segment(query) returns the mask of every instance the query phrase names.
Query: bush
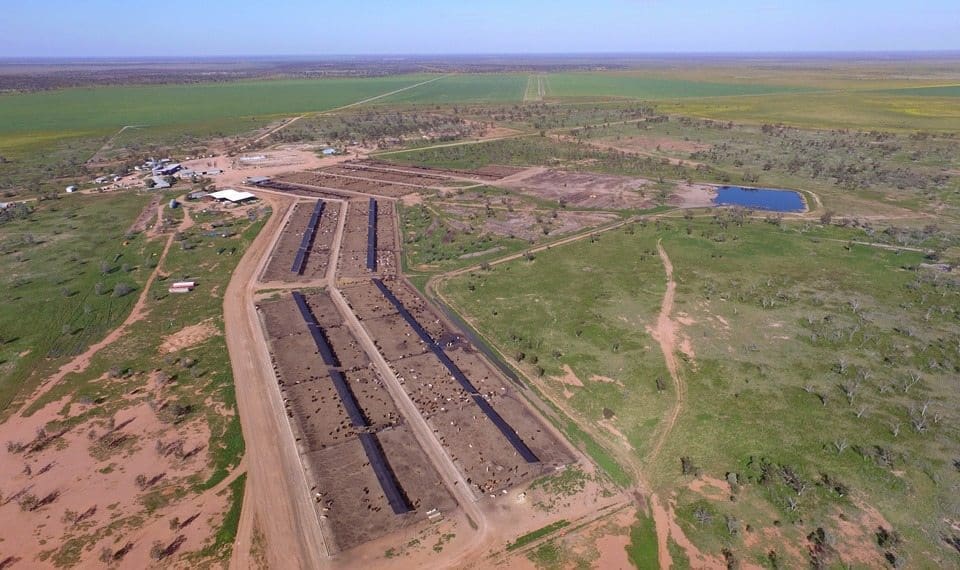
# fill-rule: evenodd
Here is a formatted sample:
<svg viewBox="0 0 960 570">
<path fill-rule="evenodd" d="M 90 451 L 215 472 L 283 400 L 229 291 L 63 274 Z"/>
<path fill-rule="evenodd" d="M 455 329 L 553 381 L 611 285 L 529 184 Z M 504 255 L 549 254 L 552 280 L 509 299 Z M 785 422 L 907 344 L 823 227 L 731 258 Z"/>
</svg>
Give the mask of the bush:
<svg viewBox="0 0 960 570">
<path fill-rule="evenodd" d="M 123 283 L 117 283 L 114 288 L 113 293 L 113 297 L 122 297 L 130 293 L 134 289 L 129 284 Z"/>
</svg>

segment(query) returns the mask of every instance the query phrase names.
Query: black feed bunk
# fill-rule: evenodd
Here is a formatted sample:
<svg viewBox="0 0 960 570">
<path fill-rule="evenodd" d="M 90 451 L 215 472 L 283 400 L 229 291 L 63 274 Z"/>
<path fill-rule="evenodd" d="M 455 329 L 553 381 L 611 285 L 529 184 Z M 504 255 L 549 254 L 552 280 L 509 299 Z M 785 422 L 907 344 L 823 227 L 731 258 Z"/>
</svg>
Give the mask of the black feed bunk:
<svg viewBox="0 0 960 570">
<path fill-rule="evenodd" d="M 418 322 L 402 303 L 387 287 L 382 280 L 374 278 L 373 281 L 383 294 L 390 302 L 447 369 L 454 378 L 464 389 L 521 456 L 529 463 L 539 462 L 538 458 L 513 429 L 481 394 L 476 389 L 455 363 L 446 354 L 443 349 Z"/>
<path fill-rule="evenodd" d="M 368 223 L 367 266 L 368 270 L 372 272 L 377 270 L 377 219 L 378 205 L 376 200 L 372 198 L 369 200 Z"/>
<path fill-rule="evenodd" d="M 293 297 L 305 321 L 323 360 L 328 368 L 328 372 L 340 399 L 354 427 L 366 430 L 372 428 L 358 403 L 344 375 L 339 369 L 340 364 L 323 331 L 309 307 L 303 294 L 299 292 L 293 292 Z M 403 514 L 412 510 L 409 501 L 402 490 L 375 434 L 362 430 L 358 435 L 369 462 L 394 513 Z"/>
<path fill-rule="evenodd" d="M 378 438 L 373 433 L 363 432 L 358 436 L 385 495 L 391 507 L 395 514 L 403 514 L 411 511 L 412 509 L 408 499 L 397 481 L 395 474 L 386 459 Z"/>
</svg>

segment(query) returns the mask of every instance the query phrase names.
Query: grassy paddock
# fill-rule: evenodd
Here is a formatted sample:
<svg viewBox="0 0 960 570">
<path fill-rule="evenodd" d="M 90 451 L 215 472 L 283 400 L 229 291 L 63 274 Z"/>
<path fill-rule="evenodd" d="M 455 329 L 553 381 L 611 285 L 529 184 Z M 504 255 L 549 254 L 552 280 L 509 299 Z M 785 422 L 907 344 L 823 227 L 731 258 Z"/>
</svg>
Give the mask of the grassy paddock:
<svg viewBox="0 0 960 570">
<path fill-rule="evenodd" d="M 659 418 L 671 401 L 669 385 L 658 394 L 656 379 L 668 377 L 657 345 L 644 328 L 658 311 L 666 280 L 655 252 L 654 231 L 633 225 L 600 236 L 537 253 L 532 260 L 525 258 L 446 281 L 443 291 L 513 363 L 533 376 L 541 376 L 551 397 L 567 403 L 591 423 L 603 421 L 623 435 L 638 454 L 645 450 Z M 614 460 L 610 469 L 618 484 L 625 484 L 621 470 Z M 560 381 L 572 372 L 583 387 Z M 601 428 L 612 440 L 620 440 L 610 428 Z"/>
<path fill-rule="evenodd" d="M 611 97 L 618 98 L 632 98 L 649 100 L 744 95 L 765 95 L 773 93 L 794 92 L 808 90 L 802 87 L 745 82 L 719 82 L 652 76 L 646 73 L 630 72 L 610 72 L 608 73 L 554 73 L 547 76 L 548 93 L 549 97 L 568 98 Z"/>
<path fill-rule="evenodd" d="M 140 289 L 154 268 L 159 250 L 158 243 L 148 243 L 141 237 L 125 238 L 124 234 L 151 198 L 145 195 L 124 193 L 108 196 L 78 195 L 40 203 L 29 217 L 0 225 L 0 289 L 4 298 L 0 306 L 0 413 L 20 394 L 25 392 L 68 359 L 79 354 L 123 321 L 140 293 Z"/>
<path fill-rule="evenodd" d="M 514 355 L 528 374 L 558 379 L 567 365 L 585 385 L 552 384 L 554 397 L 564 398 L 599 432 L 608 420 L 629 439 L 639 460 L 671 400 L 669 387 L 658 395 L 654 379 L 667 377 L 657 347 L 644 330 L 654 321 L 663 288 L 662 265 L 652 250 L 659 238 L 671 258 L 678 284 L 675 313 L 695 355 L 683 358 L 687 396 L 678 421 L 649 474 L 661 492 L 678 491 L 678 511 L 692 539 L 712 552 L 728 547 L 740 558 L 762 558 L 766 553 L 747 548 L 725 522 L 728 518 L 760 529 L 786 520 L 785 539 L 800 541 L 818 525 L 834 533 L 838 513 L 859 517 L 855 497 L 877 508 L 906 539 L 897 556 L 916 561 L 945 561 L 949 551 L 934 537 L 948 531 L 941 521 L 960 506 L 949 490 L 959 481 L 951 459 L 959 455 L 955 393 L 950 379 L 958 374 L 960 283 L 917 268 L 923 256 L 843 243 L 871 239 L 861 230 L 812 231 L 801 225 L 779 226 L 756 220 L 741 226 L 721 220 L 676 220 L 605 234 L 597 243 L 583 242 L 451 280 L 444 290 L 485 335 Z M 738 502 L 711 503 L 710 525 L 694 521 L 701 496 L 684 488 L 690 479 L 680 474 L 680 457 L 689 457 L 695 470 L 721 479 L 734 472 L 738 482 Z M 592 381 L 592 375 L 604 375 L 623 383 Z M 799 499 L 790 484 L 804 485 Z"/>
<path fill-rule="evenodd" d="M 794 94 L 778 94 L 761 97 L 736 97 L 713 99 L 691 99 L 660 103 L 658 108 L 671 113 L 756 124 L 761 123 L 785 124 L 809 128 L 841 129 L 846 128 L 869 130 L 956 132 L 960 127 L 960 105 L 955 97 L 945 97 L 932 94 L 924 96 L 911 90 L 902 90 L 895 94 L 887 92 L 852 91 Z"/>
</svg>

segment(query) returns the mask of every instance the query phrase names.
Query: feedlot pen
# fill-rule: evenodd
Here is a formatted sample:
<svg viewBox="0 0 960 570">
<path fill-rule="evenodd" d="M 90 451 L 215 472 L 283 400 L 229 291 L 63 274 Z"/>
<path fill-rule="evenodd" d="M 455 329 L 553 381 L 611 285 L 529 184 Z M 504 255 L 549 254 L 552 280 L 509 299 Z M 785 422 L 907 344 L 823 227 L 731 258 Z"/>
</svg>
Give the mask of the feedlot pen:
<svg viewBox="0 0 960 570">
<path fill-rule="evenodd" d="M 291 282 L 323 278 L 327 271 L 331 248 L 340 212 L 340 203 L 336 201 L 322 201 L 323 210 L 309 249 L 305 257 L 302 272 L 298 273 L 291 270 L 309 221 L 317 202 L 300 202 L 294 205 L 294 209 L 275 247 L 261 280 L 268 282 L 272 281 Z"/>
<path fill-rule="evenodd" d="M 306 294 L 306 303 L 324 331 L 348 386 L 367 421 L 369 427 L 357 427 L 351 420 L 332 380 L 331 375 L 293 298 L 285 295 L 281 300 L 263 303 L 259 308 L 270 341 L 271 353 L 288 417 L 293 429 L 323 527 L 332 537 L 331 553 L 348 549 L 425 519 L 429 510 L 451 511 L 456 504 L 405 424 L 375 371 L 353 336 L 344 326 L 327 294 Z M 364 448 L 360 434 L 373 434 L 379 442 L 387 463 L 412 510 L 405 514 L 395 514 Z"/>
<path fill-rule="evenodd" d="M 576 461 L 572 452 L 527 404 L 513 385 L 415 290 L 397 277 L 400 245 L 395 204 L 391 199 L 351 195 L 328 195 L 324 190 L 275 182 L 272 188 L 320 199 L 296 203 L 260 279 L 265 283 L 337 287 L 350 309 L 336 304 L 327 291 L 284 292 L 257 305 L 268 343 L 277 381 L 328 549 L 332 555 L 427 520 L 429 511 L 449 512 L 458 507 L 453 488 L 446 487 L 421 445 L 427 445 L 423 431 L 417 437 L 394 401 L 370 355 L 387 364 L 393 373 L 386 381 L 404 391 L 468 487 L 468 496 L 486 502 L 510 489 Z M 372 178 L 380 175 L 396 184 L 465 174 L 458 171 L 399 170 L 364 163 L 350 166 Z M 333 282 L 325 282 L 340 221 L 343 225 Z M 499 178 L 514 171 L 506 168 L 471 174 L 479 178 Z M 379 355 L 366 352 L 355 334 L 371 339 Z M 346 326 L 346 317 L 358 319 L 363 331 Z"/>
</svg>

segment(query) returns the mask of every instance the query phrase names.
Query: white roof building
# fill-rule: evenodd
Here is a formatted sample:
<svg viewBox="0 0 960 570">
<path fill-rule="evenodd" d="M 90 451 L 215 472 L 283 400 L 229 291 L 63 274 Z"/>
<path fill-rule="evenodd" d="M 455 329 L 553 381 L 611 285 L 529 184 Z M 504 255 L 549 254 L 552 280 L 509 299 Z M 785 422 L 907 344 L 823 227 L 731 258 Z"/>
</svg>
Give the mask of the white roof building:
<svg viewBox="0 0 960 570">
<path fill-rule="evenodd" d="M 238 203 L 257 198 L 254 194 L 248 192 L 233 190 L 235 189 L 225 189 L 210 194 L 209 196 L 219 201 L 228 201 L 234 203 Z"/>
</svg>

